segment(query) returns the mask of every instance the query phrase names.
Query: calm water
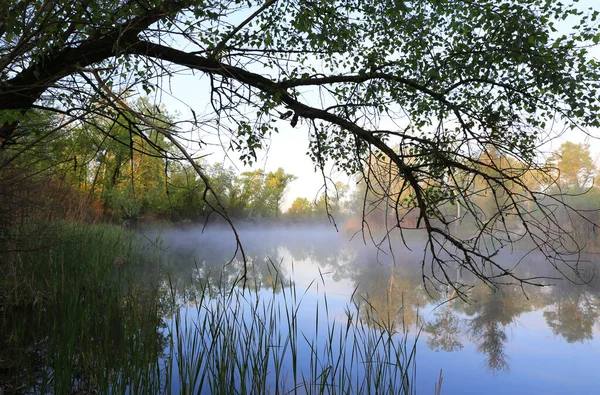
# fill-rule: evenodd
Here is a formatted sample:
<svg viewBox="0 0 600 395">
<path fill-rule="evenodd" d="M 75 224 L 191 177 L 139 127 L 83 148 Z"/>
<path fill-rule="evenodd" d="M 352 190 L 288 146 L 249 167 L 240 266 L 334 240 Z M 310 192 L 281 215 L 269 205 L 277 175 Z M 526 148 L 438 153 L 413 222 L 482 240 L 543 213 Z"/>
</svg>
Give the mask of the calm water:
<svg viewBox="0 0 600 395">
<path fill-rule="evenodd" d="M 542 287 L 507 285 L 494 289 L 476 282 L 473 277 L 449 265 L 445 273 L 454 281 L 475 286 L 464 289 L 465 300 L 457 298 L 452 288 L 423 281 L 423 273 L 430 278 L 441 273 L 426 266 L 422 273 L 423 245 L 416 236 L 409 236 L 410 251 L 399 241 L 378 249 L 338 233 L 331 226 L 270 228 L 242 227 L 240 233 L 248 260 L 247 291 L 240 292 L 241 260 L 234 259 L 235 246 L 230 229 L 211 229 L 203 233 L 200 228 L 143 233 L 150 256 L 122 267 L 110 262 L 102 273 L 86 278 L 85 271 L 56 282 L 55 303 L 0 313 L 0 337 L 9 348 L 0 348 L 0 383 L 21 393 L 87 393 L 90 389 L 102 393 L 176 393 L 232 393 L 232 384 L 242 393 L 290 393 L 295 385 L 303 386 L 296 393 L 320 393 L 323 388 L 334 388 L 329 393 L 369 393 L 399 393 L 433 394 L 442 370 L 442 394 L 600 394 L 600 336 L 600 278 L 596 275 L 586 286 L 564 280 L 553 280 L 554 285 Z M 517 272 L 521 277 L 557 277 L 557 271 L 533 253 L 523 258 Z M 518 251 L 499 256 L 503 264 L 513 266 L 521 259 Z M 597 271 L 595 262 L 580 263 L 581 274 L 590 277 Z M 405 376 L 399 373 L 409 360 Z M 204 376 L 205 382 L 193 381 Z"/>
<path fill-rule="evenodd" d="M 412 252 L 399 245 L 393 248 L 393 256 L 364 245 L 361 240 L 349 240 L 328 226 L 315 228 L 242 229 L 241 236 L 253 268 L 249 282 L 258 288 L 268 288 L 275 275 L 294 282 L 296 290 L 303 296 L 299 311 L 300 332 L 315 333 L 315 310 L 326 293 L 329 319 L 344 324 L 349 303 L 372 307 L 378 313 L 373 326 L 382 325 L 390 326 L 400 333 L 408 332 L 411 340 L 419 333 L 416 349 L 416 393 L 433 393 L 441 369 L 443 373 L 442 394 L 499 394 L 516 393 L 539 394 L 594 394 L 600 392 L 600 377 L 597 373 L 600 360 L 599 319 L 600 313 L 599 282 L 596 278 L 587 285 L 576 285 L 568 281 L 550 281 L 556 285 L 545 287 L 502 286 L 498 291 L 477 283 L 465 273 L 451 269 L 453 278 L 476 286 L 469 291 L 467 301 L 456 298 L 444 304 L 455 295 L 445 287 L 424 289 L 420 262 L 422 256 L 418 242 L 411 242 Z M 169 258 L 172 279 L 181 290 L 198 279 L 210 277 L 224 288 L 233 285 L 234 279 L 240 272 L 240 262 L 235 260 L 223 268 L 223 263 L 231 259 L 234 249 L 231 232 L 227 230 L 204 232 L 192 229 L 163 233 L 161 237 Z M 531 255 L 523 260 L 521 275 L 557 276 L 556 272 L 538 257 Z M 198 316 L 193 303 L 182 303 L 181 311 L 190 321 Z M 502 257 L 508 264 L 518 261 L 518 253 Z M 311 356 L 308 350 L 299 357 L 300 362 Z M 587 274 L 593 272 L 593 264 L 584 265 Z"/>
</svg>

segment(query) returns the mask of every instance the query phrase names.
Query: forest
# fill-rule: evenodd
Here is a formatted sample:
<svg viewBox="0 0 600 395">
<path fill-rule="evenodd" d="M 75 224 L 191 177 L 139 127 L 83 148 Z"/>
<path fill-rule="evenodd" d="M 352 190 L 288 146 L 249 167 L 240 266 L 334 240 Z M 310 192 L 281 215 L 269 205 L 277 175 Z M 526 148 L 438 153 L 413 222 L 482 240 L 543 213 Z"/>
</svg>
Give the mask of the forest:
<svg viewBox="0 0 600 395">
<path fill-rule="evenodd" d="M 205 224 L 217 204 L 192 166 L 184 160 L 177 159 L 177 148 L 153 129 L 146 130 L 143 138 L 133 135 L 126 127 L 127 119 L 116 119 L 111 125 L 103 125 L 101 130 L 112 130 L 108 137 L 94 126 L 81 125 L 63 128 L 42 144 L 33 144 L 61 123 L 56 115 L 37 112 L 27 120 L 29 130 L 35 131 L 30 141 L 23 139 L 18 146 L 5 148 L 5 155 L 12 159 L 4 164 L 1 185 L 3 201 L 0 217 L 6 231 L 14 224 L 44 221 L 63 221 L 81 223 L 108 223 L 126 227 L 189 224 Z M 338 181 L 330 191 L 325 190 L 317 196 L 296 197 L 285 211 L 282 206 L 287 189 L 296 177 L 280 168 L 273 172 L 266 172 L 262 169 L 240 172 L 221 163 L 200 162 L 220 202 L 232 219 L 257 223 L 296 221 L 337 222 L 357 232 L 363 217 L 373 227 L 383 228 L 394 220 L 391 209 L 394 203 L 378 181 L 387 170 L 390 164 L 380 161 L 375 153 L 370 160 L 369 175 L 355 174 L 353 185 L 346 185 Z M 545 172 L 528 170 L 526 165 L 493 149 L 481 154 L 480 161 L 485 164 L 492 163 L 497 169 L 523 172 L 522 178 L 531 189 L 547 190 L 549 195 L 560 196 L 565 204 L 561 216 L 573 217 L 572 229 L 577 235 L 576 240 L 594 251 L 596 243 L 594 228 L 598 218 L 595 210 L 600 207 L 597 179 L 598 169 L 591 156 L 589 144 L 566 142 L 548 155 Z M 492 218 L 509 196 L 503 192 L 488 188 L 480 182 L 474 182 L 472 200 L 477 206 L 481 217 Z M 455 204 L 447 203 L 439 207 L 446 217 L 458 219 L 457 227 L 474 231 L 476 227 L 472 212 L 462 211 Z M 140 99 L 134 106 L 168 123 L 172 121 L 166 108 L 152 110 L 148 99 Z M 412 207 L 405 207 L 398 213 L 409 223 Z M 518 219 L 505 212 L 508 225 L 518 226 Z M 401 190 L 398 180 L 385 188 Z M 405 192 L 401 199 L 407 199 L 410 195 Z M 412 227 L 417 218 L 413 215 Z M 31 147 L 22 151 L 21 146 Z"/>
</svg>

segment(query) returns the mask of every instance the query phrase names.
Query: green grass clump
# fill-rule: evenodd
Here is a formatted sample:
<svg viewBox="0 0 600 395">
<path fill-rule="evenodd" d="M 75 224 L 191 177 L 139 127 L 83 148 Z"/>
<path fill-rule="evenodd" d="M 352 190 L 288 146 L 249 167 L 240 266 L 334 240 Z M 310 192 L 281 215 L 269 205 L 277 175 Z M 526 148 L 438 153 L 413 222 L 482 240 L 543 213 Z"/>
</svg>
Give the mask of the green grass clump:
<svg viewBox="0 0 600 395">
<path fill-rule="evenodd" d="M 133 266 L 139 265 L 140 254 L 137 249 L 133 234 L 118 227 L 103 225 L 73 225 L 60 223 L 44 226 L 44 234 L 11 253 L 0 269 L 5 273 L 2 284 L 0 339 L 2 351 L 0 357 L 0 385 L 6 392 L 63 393 L 93 390 L 101 392 L 124 392 L 126 386 L 135 384 L 128 381 L 134 372 L 137 381 L 144 380 L 147 369 L 158 359 L 167 339 L 159 336 L 160 317 L 158 292 L 150 287 L 140 287 L 130 276 Z"/>
</svg>

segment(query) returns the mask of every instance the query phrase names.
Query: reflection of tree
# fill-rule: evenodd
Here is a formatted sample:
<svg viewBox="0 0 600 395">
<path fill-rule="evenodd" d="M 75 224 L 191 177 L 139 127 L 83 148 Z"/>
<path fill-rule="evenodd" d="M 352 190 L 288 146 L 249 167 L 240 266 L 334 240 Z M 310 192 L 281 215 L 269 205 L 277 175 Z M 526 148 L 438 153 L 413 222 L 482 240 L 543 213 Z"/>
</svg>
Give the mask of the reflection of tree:
<svg viewBox="0 0 600 395">
<path fill-rule="evenodd" d="M 357 290 L 354 295 L 354 299 L 361 307 L 362 319 L 370 326 L 387 329 L 391 331 L 406 330 L 412 325 L 418 324 L 419 318 L 419 309 L 423 308 L 429 300 L 427 295 L 422 286 L 421 278 L 402 266 L 382 265 L 374 263 L 364 265 L 362 270 L 354 279 L 357 284 Z"/>
<path fill-rule="evenodd" d="M 435 319 L 425 324 L 423 328 L 424 331 L 429 334 L 427 341 L 428 347 L 436 351 L 442 350 L 448 352 L 459 350 L 463 348 L 463 344 L 459 339 L 462 327 L 461 320 L 455 313 L 451 311 L 451 306 L 450 304 L 445 308 L 438 308 L 433 312 Z"/>
<path fill-rule="evenodd" d="M 562 282 L 552 289 L 549 295 L 552 304 L 543 314 L 548 325 L 555 335 L 560 335 L 569 343 L 580 342 L 593 339 L 593 327 L 600 314 L 600 304 L 597 297 L 590 292 L 591 288 L 566 282 Z"/>
<path fill-rule="evenodd" d="M 186 254 L 179 253 L 177 257 L 177 261 L 168 267 L 166 271 L 168 278 L 168 286 L 171 292 L 175 291 L 179 300 L 195 304 L 199 296 L 212 298 L 220 294 L 230 292 L 237 286 L 243 286 L 240 275 L 243 271 L 244 265 L 243 261 L 237 258 L 229 261 L 224 257 L 217 259 L 192 253 Z M 247 276 L 244 286 L 250 290 L 271 289 L 276 293 L 280 291 L 283 286 L 288 286 L 290 282 L 284 269 L 281 265 L 282 261 L 278 250 L 274 250 L 263 253 L 252 253 L 246 252 Z"/>
<path fill-rule="evenodd" d="M 294 261 L 310 261 L 321 268 L 321 270 L 331 274 L 334 281 L 338 281 L 345 279 L 352 278 L 356 270 L 356 251 L 352 248 L 341 244 L 337 245 L 336 244 L 330 245 L 325 244 L 315 248 L 305 249 L 299 248 L 298 246 L 294 247 L 286 248 L 290 253 Z"/>
<path fill-rule="evenodd" d="M 483 288 L 475 288 L 472 296 L 478 303 L 467 304 L 464 309 L 467 314 L 474 316 L 468 324 L 468 330 L 479 351 L 486 354 L 486 363 L 489 369 L 494 372 L 509 369 L 505 348 L 505 344 L 508 338 L 505 331 L 507 326 L 513 323 L 518 316 L 533 309 L 533 299 L 527 299 L 518 286 L 504 286 L 499 289 Z"/>
<path fill-rule="evenodd" d="M 502 325 L 496 321 L 491 321 L 487 322 L 479 317 L 472 321 L 470 329 L 477 346 L 477 350 L 482 353 L 487 354 L 486 363 L 489 369 L 494 372 L 502 370 L 506 371 L 510 369 L 504 349 L 507 336 Z"/>
<path fill-rule="evenodd" d="M 238 254 L 234 257 L 236 252 L 235 243 L 231 242 L 229 232 L 221 229 L 204 232 L 200 228 L 184 231 L 172 231 L 161 235 L 162 246 L 161 254 L 162 266 L 155 268 L 162 273 L 164 286 L 176 294 L 177 299 L 181 302 L 196 303 L 199 296 L 213 297 L 224 292 L 230 292 L 234 287 L 242 285 L 241 276 L 244 270 L 244 264 Z M 278 292 L 283 284 L 289 284 L 288 275 L 283 267 L 279 247 L 283 243 L 279 237 L 284 232 L 250 232 L 243 230 L 239 233 L 244 238 L 248 272 L 245 287 L 254 290 L 268 288 Z"/>
<path fill-rule="evenodd" d="M 418 261 L 420 255 L 398 250 L 392 252 L 367 248 L 358 241 L 349 243 L 330 229 L 309 227 L 291 230 L 276 228 L 243 233 L 250 264 L 247 286 L 255 289 L 272 288 L 289 284 L 290 271 L 285 269 L 290 262 L 304 261 L 315 265 L 314 276 L 318 276 L 318 269 L 331 275 L 334 280 L 347 279 L 357 284 L 353 299 L 361 308 L 361 317 L 369 326 L 397 331 L 405 330 L 422 319 L 417 313 L 428 304 L 445 300 L 443 295 L 429 295 L 425 290 Z M 466 335 L 486 357 L 486 363 L 491 371 L 509 370 L 505 346 L 508 339 L 506 329 L 522 314 L 547 304 L 554 305 L 543 314 L 552 330 L 572 342 L 592 338 L 592 327 L 600 315 L 600 300 L 593 292 L 599 285 L 597 280 L 592 286 L 579 287 L 566 281 L 550 288 L 550 293 L 540 292 L 539 288 L 526 288 L 526 296 L 520 286 L 508 285 L 495 289 L 479 285 L 464 293 L 469 301 L 456 299 L 450 304 L 435 311 L 430 322 L 424 325 L 423 330 L 428 333 L 427 343 L 430 348 L 449 352 L 461 349 Z M 242 271 L 242 264 L 238 259 L 225 266 L 231 258 L 232 250 L 223 247 L 224 235 L 201 235 L 207 240 L 199 241 L 197 235 L 190 241 L 170 248 L 173 260 L 172 268 L 179 270 L 170 277 L 182 296 L 187 293 L 189 302 L 194 301 L 194 296 L 209 291 L 208 296 L 230 291 Z M 553 274 L 544 272 L 548 268 L 532 256 L 519 267 L 520 275 L 530 278 L 541 275 L 548 277 Z M 463 279 L 460 269 L 446 271 L 455 283 L 474 284 L 477 280 L 468 273 Z M 515 255 L 507 255 L 504 259 L 505 265 L 514 265 L 521 259 Z M 442 292 L 429 287 L 427 291 Z M 448 291 L 445 298 L 451 298 Z"/>
</svg>

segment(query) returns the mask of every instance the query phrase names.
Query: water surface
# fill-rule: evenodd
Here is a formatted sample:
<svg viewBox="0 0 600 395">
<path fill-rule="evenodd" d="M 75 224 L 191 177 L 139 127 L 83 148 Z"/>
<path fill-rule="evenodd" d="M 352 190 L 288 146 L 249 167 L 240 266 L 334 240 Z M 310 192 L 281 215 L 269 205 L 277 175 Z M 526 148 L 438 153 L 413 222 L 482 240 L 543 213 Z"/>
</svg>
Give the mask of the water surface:
<svg viewBox="0 0 600 395">
<path fill-rule="evenodd" d="M 360 238 L 337 232 L 332 226 L 259 227 L 247 225 L 239 228 L 247 259 L 245 284 L 239 276 L 245 271 L 230 228 L 147 230 L 138 234 L 144 250 L 137 261 L 114 260 L 107 250 L 92 250 L 109 255 L 93 260 L 80 249 L 67 249 L 77 255 L 61 254 L 57 247 L 51 260 L 40 253 L 38 280 L 45 286 L 47 302 L 1 311 L 0 386 L 23 393 L 232 393 L 432 393 L 442 371 L 442 394 L 561 394 L 565 393 L 592 394 L 598 392 L 600 291 L 594 256 L 584 256 L 577 269 L 590 282 L 577 286 L 577 278 L 542 281 L 544 288 L 514 284 L 495 287 L 481 283 L 464 269 L 448 263 L 444 269 L 450 281 L 463 285 L 459 290 L 434 282 L 444 273 L 423 262 L 424 247 L 419 234 L 406 234 L 409 249 L 398 239 L 377 248 Z M 522 278 L 557 277 L 557 270 L 539 256 L 518 249 L 501 253 L 498 260 L 508 268 L 517 265 L 516 274 Z M 125 242 L 117 237 L 106 245 Z"/>
<path fill-rule="evenodd" d="M 255 287 L 268 289 L 275 275 L 283 277 L 302 292 L 301 331 L 314 334 L 315 309 L 322 295 L 326 293 L 330 320 L 345 322 L 349 302 L 371 310 L 370 314 L 364 313 L 363 318 L 374 328 L 386 327 L 398 332 L 398 337 L 407 331 L 412 342 L 416 339 L 416 393 L 431 393 L 442 369 L 443 376 L 442 394 L 488 394 L 525 393 L 532 394 L 595 393 L 600 386 L 600 377 L 597 373 L 600 351 L 598 318 L 600 314 L 599 284 L 595 277 L 589 284 L 579 285 L 566 279 L 545 281 L 553 286 L 539 287 L 508 285 L 496 288 L 484 285 L 457 269 L 452 271 L 453 279 L 473 286 L 464 300 L 457 298 L 451 287 L 425 287 L 421 269 L 423 253 L 415 242 L 409 244 L 411 251 L 398 242 L 392 249 L 377 250 L 358 237 L 350 241 L 348 235 L 337 233 L 331 226 L 296 228 L 256 228 L 248 226 L 240 231 L 252 269 L 248 278 Z M 232 286 L 240 272 L 241 262 L 235 259 L 230 263 L 235 246 L 230 231 L 225 229 L 201 233 L 200 228 L 163 233 L 162 238 L 181 282 L 187 279 L 215 276 L 221 283 Z M 522 276 L 557 276 L 557 272 L 539 256 L 530 253 L 520 264 Z M 502 255 L 500 259 L 511 265 L 521 259 L 524 251 L 513 251 Z M 595 266 L 594 262 L 582 266 L 589 274 Z M 594 256 L 583 259 L 593 261 Z"/>
</svg>

